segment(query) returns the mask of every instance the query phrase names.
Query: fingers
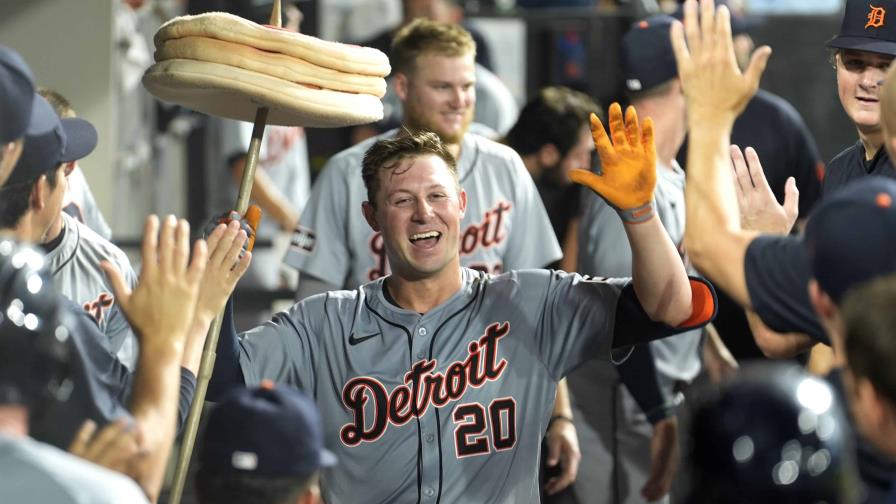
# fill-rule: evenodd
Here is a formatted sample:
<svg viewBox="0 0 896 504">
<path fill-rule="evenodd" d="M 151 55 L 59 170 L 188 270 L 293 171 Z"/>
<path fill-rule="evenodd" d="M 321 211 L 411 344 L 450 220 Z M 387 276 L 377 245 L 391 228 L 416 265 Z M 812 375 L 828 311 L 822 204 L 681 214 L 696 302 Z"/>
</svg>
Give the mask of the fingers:
<svg viewBox="0 0 896 504">
<path fill-rule="evenodd" d="M 611 137 L 613 142 L 614 150 L 617 150 L 626 144 L 626 135 L 621 106 L 616 101 L 610 105 L 608 116 L 608 121 Z"/>
<path fill-rule="evenodd" d="M 172 266 L 176 274 L 183 274 L 187 269 L 190 259 L 190 226 L 186 220 L 181 219 L 176 221 L 176 226 L 174 230 L 174 248 L 172 258 L 173 262 Z"/>
<path fill-rule="evenodd" d="M 625 131 L 628 145 L 635 146 L 639 144 L 640 135 L 637 112 L 633 106 L 628 106 L 626 110 L 625 119 Z"/>
<path fill-rule="evenodd" d="M 144 230 L 142 249 L 142 257 L 141 276 L 149 275 L 156 271 L 158 266 L 158 235 L 160 223 L 157 215 L 149 215 L 146 220 Z"/>
<path fill-rule="evenodd" d="M 248 239 L 248 237 L 244 231 L 240 229 L 231 243 L 223 260 L 222 265 L 230 270 L 235 266 L 240 257 L 240 255 L 243 251 L 243 247 Z"/>
<path fill-rule="evenodd" d="M 227 225 L 222 223 L 215 226 L 211 233 L 205 238 L 206 248 L 209 254 L 209 260 L 212 260 L 214 253 L 217 249 L 218 244 L 222 238 L 228 227 Z"/>
<path fill-rule="evenodd" d="M 593 112 L 590 116 L 590 123 L 594 144 L 599 156 L 603 159 L 607 159 L 614 154 L 614 150 L 612 144 L 609 139 L 603 125 L 598 117 Z"/>
<path fill-rule="evenodd" d="M 550 434 L 547 438 L 547 444 L 548 452 L 546 460 L 547 465 L 551 467 L 555 466 L 560 462 L 561 441 L 558 436 L 550 436 Z"/>
<path fill-rule="evenodd" d="M 68 451 L 74 455 L 82 457 L 86 449 L 88 443 L 96 430 L 96 423 L 89 419 L 82 424 L 68 448 Z"/>
<path fill-rule="evenodd" d="M 699 21 L 698 14 L 698 2 L 695 0 L 687 0 L 684 5 L 684 18 L 683 29 L 687 42 L 687 46 L 686 51 L 690 51 L 690 54 L 699 54 L 702 46 L 701 42 Z"/>
<path fill-rule="evenodd" d="M 691 64 L 690 55 L 687 44 L 685 42 L 684 26 L 681 22 L 675 21 L 670 30 L 671 43 L 673 50 L 679 75 L 681 75 L 685 69 L 689 68 Z"/>
<path fill-rule="evenodd" d="M 745 150 L 745 156 L 750 178 L 754 187 L 760 190 L 763 190 L 769 194 L 773 194 L 765 177 L 763 169 L 757 153 L 754 148 L 748 146 Z"/>
<path fill-rule="evenodd" d="M 700 0 L 700 4 L 699 8 L 700 12 L 700 34 L 702 43 L 709 44 L 710 48 L 713 47 L 714 40 L 716 19 L 715 18 L 715 9 L 714 0 Z"/>
<path fill-rule="evenodd" d="M 226 263 L 226 257 L 231 247 L 233 240 L 240 231 L 240 226 L 238 221 L 232 221 L 225 226 L 223 224 L 218 226 L 213 234 L 220 232 L 216 241 L 215 240 L 214 248 L 210 248 L 211 256 L 209 260 L 210 267 L 218 268 L 225 264 L 232 264 L 232 262 Z"/>
<path fill-rule="evenodd" d="M 177 219 L 172 215 L 167 215 L 162 222 L 159 235 L 158 248 L 159 268 L 163 271 L 171 271 L 174 259 L 173 255 L 175 236 L 175 229 L 177 225 Z"/>
<path fill-rule="evenodd" d="M 100 266 L 108 279 L 114 295 L 120 305 L 126 306 L 131 295 L 131 291 L 119 269 L 109 261 L 101 261 Z M 144 265 L 147 260 L 144 255 Z M 145 273 L 145 266 L 143 269 Z"/>
<path fill-rule="evenodd" d="M 568 176 L 572 182 L 585 186 L 598 193 L 603 186 L 602 181 L 600 176 L 590 171 L 579 169 L 571 169 Z"/>
<path fill-rule="evenodd" d="M 648 117 L 644 119 L 641 134 L 641 147 L 646 152 L 650 152 L 655 149 L 654 140 L 654 131 L 652 118 Z"/>
<path fill-rule="evenodd" d="M 799 192 L 794 177 L 789 177 L 785 184 L 785 191 L 784 204 L 783 204 L 785 212 L 792 221 L 795 221 L 799 214 Z"/>
<path fill-rule="evenodd" d="M 200 239 L 195 242 L 193 248 L 192 259 L 187 274 L 187 278 L 190 283 L 193 284 L 200 282 L 208 263 L 208 251 L 206 241 Z"/>
<path fill-rule="evenodd" d="M 754 51 L 752 55 L 748 66 L 744 74 L 751 86 L 754 93 L 758 88 L 760 79 L 765 70 L 768 61 L 772 51 L 769 46 L 762 46 Z"/>
<path fill-rule="evenodd" d="M 732 162 L 732 166 L 735 174 L 736 187 L 738 191 L 739 195 L 745 195 L 748 191 L 752 190 L 753 186 L 745 159 L 740 149 L 737 145 L 731 145 L 729 150 Z"/>
<path fill-rule="evenodd" d="M 730 23 L 730 12 L 726 5 L 720 5 L 716 11 L 715 28 L 715 34 L 714 47 L 723 52 L 725 56 L 724 60 L 729 62 L 737 69 L 737 61 L 734 49 L 733 40 Z"/>
</svg>

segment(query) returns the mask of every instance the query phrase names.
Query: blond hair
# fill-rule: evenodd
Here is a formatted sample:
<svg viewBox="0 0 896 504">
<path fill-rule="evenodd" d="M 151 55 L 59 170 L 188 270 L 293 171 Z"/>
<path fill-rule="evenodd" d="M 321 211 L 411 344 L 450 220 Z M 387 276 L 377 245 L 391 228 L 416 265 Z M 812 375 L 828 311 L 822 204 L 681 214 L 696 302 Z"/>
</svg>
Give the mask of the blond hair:
<svg viewBox="0 0 896 504">
<path fill-rule="evenodd" d="M 453 57 L 471 55 L 475 58 L 476 50 L 475 41 L 467 30 L 456 24 L 437 22 L 422 18 L 417 18 L 400 29 L 393 39 L 391 62 L 394 72 L 408 74 L 415 72 L 417 59 L 424 54 L 434 54 L 442 56 Z"/>
</svg>

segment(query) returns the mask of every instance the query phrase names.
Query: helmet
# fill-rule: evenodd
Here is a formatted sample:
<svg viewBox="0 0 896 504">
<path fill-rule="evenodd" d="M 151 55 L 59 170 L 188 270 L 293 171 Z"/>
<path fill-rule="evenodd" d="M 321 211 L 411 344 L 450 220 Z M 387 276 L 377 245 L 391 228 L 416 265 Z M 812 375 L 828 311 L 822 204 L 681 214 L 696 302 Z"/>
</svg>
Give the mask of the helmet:
<svg viewBox="0 0 896 504">
<path fill-rule="evenodd" d="M 761 363 L 742 369 L 737 378 L 717 392 L 704 398 L 697 407 L 692 421 L 692 448 L 691 503 L 850 503 L 855 501 L 854 489 L 858 487 L 850 431 L 832 388 L 822 381 L 808 375 L 798 366 L 778 363 Z"/>
<path fill-rule="evenodd" d="M 41 269 L 44 263 L 42 254 L 29 247 L 22 246 L 11 240 L 0 240 L 0 404 L 18 404 L 33 407 L 46 400 L 64 400 L 72 388 L 69 376 L 69 359 L 70 351 L 69 330 L 65 325 L 60 300 L 48 276 Z"/>
</svg>

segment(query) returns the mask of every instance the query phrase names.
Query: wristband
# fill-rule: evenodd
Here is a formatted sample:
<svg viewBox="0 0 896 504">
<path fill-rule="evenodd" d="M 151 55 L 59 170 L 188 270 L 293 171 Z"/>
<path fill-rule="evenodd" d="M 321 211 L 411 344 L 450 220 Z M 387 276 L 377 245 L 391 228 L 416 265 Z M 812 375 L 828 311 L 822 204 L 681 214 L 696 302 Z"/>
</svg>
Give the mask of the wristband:
<svg viewBox="0 0 896 504">
<path fill-rule="evenodd" d="M 653 199 L 647 203 L 636 208 L 624 210 L 617 209 L 617 212 L 624 223 L 631 224 L 637 224 L 645 222 L 651 219 L 655 212 Z"/>
<path fill-rule="evenodd" d="M 548 425 L 547 430 L 549 430 L 555 422 L 561 420 L 569 422 L 570 424 L 574 424 L 572 417 L 565 415 L 555 415 L 550 418 Z"/>
</svg>

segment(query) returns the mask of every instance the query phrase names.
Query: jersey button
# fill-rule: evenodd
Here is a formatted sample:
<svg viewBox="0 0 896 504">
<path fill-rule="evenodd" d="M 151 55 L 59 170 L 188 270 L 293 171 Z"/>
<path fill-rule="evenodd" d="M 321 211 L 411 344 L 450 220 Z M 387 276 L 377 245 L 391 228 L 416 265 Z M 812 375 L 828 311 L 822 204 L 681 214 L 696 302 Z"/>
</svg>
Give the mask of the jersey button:
<svg viewBox="0 0 896 504">
<path fill-rule="evenodd" d="M 431 433 L 426 435 L 426 440 L 428 443 L 432 443 L 434 440 L 434 434 Z"/>
<path fill-rule="evenodd" d="M 433 489 L 428 487 L 424 489 L 424 494 L 429 497 L 432 497 L 434 494 L 435 493 Z"/>
<path fill-rule="evenodd" d="M 418 334 L 421 336 L 425 336 L 427 333 L 427 331 L 425 327 L 422 327 L 418 329 Z"/>
<path fill-rule="evenodd" d="M 416 354 L 418 360 L 419 359 L 423 359 L 425 356 L 424 352 L 421 351 Z"/>
</svg>

